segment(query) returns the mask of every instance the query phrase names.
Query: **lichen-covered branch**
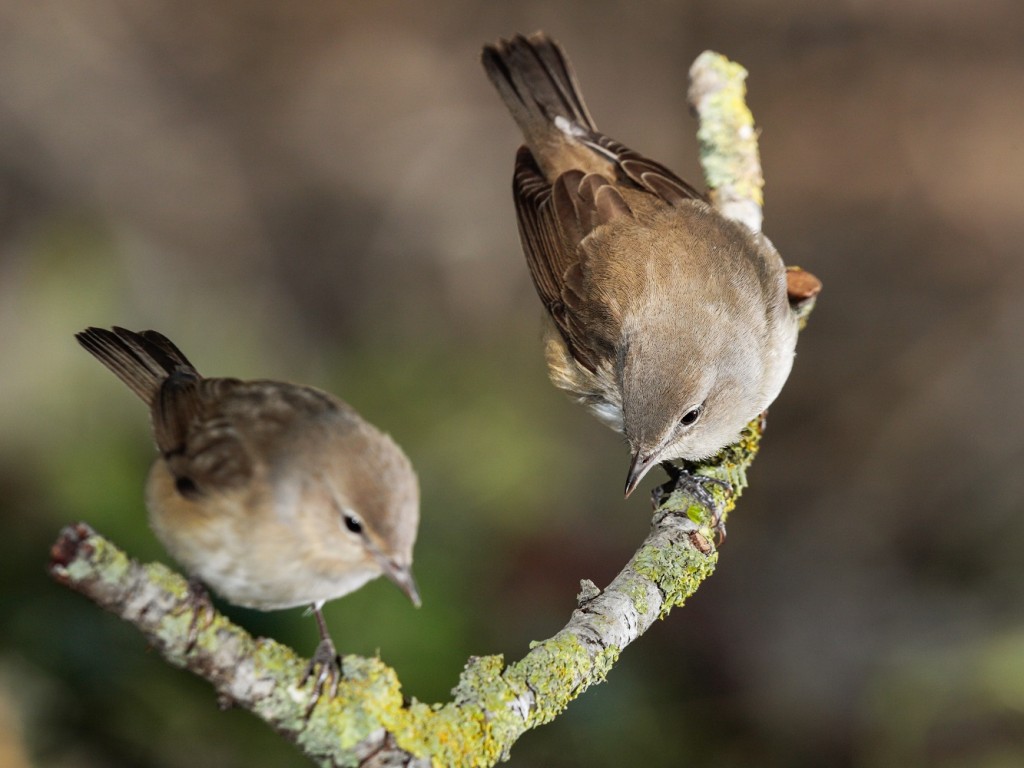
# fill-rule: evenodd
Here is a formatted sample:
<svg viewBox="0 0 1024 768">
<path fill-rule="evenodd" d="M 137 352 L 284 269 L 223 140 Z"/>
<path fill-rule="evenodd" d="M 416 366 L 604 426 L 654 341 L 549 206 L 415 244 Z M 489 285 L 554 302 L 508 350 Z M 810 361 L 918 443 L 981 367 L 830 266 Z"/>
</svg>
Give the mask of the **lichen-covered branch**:
<svg viewBox="0 0 1024 768">
<path fill-rule="evenodd" d="M 705 50 L 695 61 L 690 70 L 690 86 L 687 97 L 699 120 L 698 139 L 700 146 L 700 159 L 712 204 L 725 216 L 741 223 L 762 237 L 764 179 L 761 167 L 757 132 L 752 114 L 745 103 L 747 69 L 717 53 Z M 794 266 L 789 266 L 787 276 L 790 300 L 803 329 L 822 284 L 814 275 Z"/>
<path fill-rule="evenodd" d="M 713 204 L 723 214 L 744 224 L 755 233 L 761 232 L 764 183 L 753 116 L 745 103 L 747 71 L 740 65 L 717 53 L 705 51 L 695 61 L 690 70 L 689 102 L 698 115 L 700 122 L 697 136 L 700 144 L 700 157 Z"/>
<path fill-rule="evenodd" d="M 647 540 L 622 572 L 603 592 L 587 582 L 571 620 L 556 636 L 535 645 L 521 660 L 506 666 L 501 656 L 473 657 L 466 665 L 451 702 L 441 705 L 404 702 L 397 674 L 380 659 L 344 656 L 342 681 L 336 698 L 324 700 L 306 717 L 310 688 L 300 684 L 306 663 L 290 649 L 269 639 L 256 639 L 223 616 L 196 602 L 186 580 L 159 564 L 139 564 L 83 523 L 65 528 L 52 550 L 50 570 L 54 577 L 139 628 L 153 647 L 170 662 L 210 681 L 222 703 L 249 709 L 322 765 L 491 765 L 501 759 L 524 731 L 554 719 L 577 695 L 605 678 L 622 649 L 674 606 L 681 604 L 713 570 L 716 559 L 709 532 L 684 512 L 664 507 L 657 517 Z M 691 505 L 679 498 L 671 503 L 684 510 Z M 694 505 L 689 514 L 699 519 Z"/>
<path fill-rule="evenodd" d="M 379 658 L 343 657 L 343 676 L 336 697 L 323 699 L 307 714 L 311 691 L 301 683 L 306 664 L 292 650 L 272 640 L 255 638 L 196 598 L 187 581 L 160 564 L 139 564 L 83 523 L 67 527 L 52 548 L 50 570 L 54 578 L 138 627 L 153 647 L 173 665 L 187 669 L 211 682 L 222 704 L 242 706 L 260 717 L 322 766 L 489 766 L 502 759 L 525 731 L 553 720 L 574 698 L 606 677 L 622 651 L 658 620 L 683 603 L 713 571 L 718 559 L 713 540 L 746 484 L 746 472 L 757 452 L 764 424 L 760 418 L 748 426 L 740 441 L 693 471 L 729 484 L 731 493 L 713 485 L 713 509 L 681 487 L 659 502 L 649 535 L 615 579 L 603 591 L 584 579 L 577 607 L 565 627 L 549 639 L 534 644 L 521 660 L 506 664 L 502 656 L 472 657 L 467 663 L 448 703 L 432 704 L 404 700 L 397 674 Z M 760 233 L 762 176 L 753 121 L 743 101 L 746 70 L 709 51 L 698 58 L 691 70 L 691 98 L 700 118 L 701 157 L 716 208 Z M 790 298 L 795 311 L 805 320 L 821 284 L 810 274 L 794 268 L 789 275 Z"/>
</svg>

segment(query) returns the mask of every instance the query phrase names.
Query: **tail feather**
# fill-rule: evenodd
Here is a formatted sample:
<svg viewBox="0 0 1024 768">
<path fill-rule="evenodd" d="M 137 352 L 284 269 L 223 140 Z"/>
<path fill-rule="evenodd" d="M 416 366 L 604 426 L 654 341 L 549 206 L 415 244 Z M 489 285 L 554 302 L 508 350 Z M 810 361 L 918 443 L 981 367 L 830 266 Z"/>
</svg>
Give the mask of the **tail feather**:
<svg viewBox="0 0 1024 768">
<path fill-rule="evenodd" d="M 540 146 L 551 140 L 546 138 L 554 130 L 588 134 L 597 130 L 582 98 L 571 65 L 557 44 L 542 32 L 536 32 L 529 36 L 517 35 L 508 40 L 500 39 L 494 44 L 485 46 L 482 55 L 482 62 L 486 72 L 531 146 Z M 557 118 L 568 120 L 571 126 L 557 126 Z"/>
<path fill-rule="evenodd" d="M 174 343 L 164 335 L 154 330 L 145 330 L 138 334 L 146 341 L 157 347 L 170 360 L 162 359 L 161 365 L 166 368 L 170 363 L 177 369 L 187 369 L 195 373 L 194 366 Z M 114 327 L 115 332 L 120 331 L 128 334 L 132 332 Z M 151 345 L 147 348 L 152 350 Z"/>
<path fill-rule="evenodd" d="M 88 351 L 110 370 L 148 405 L 152 405 L 155 397 L 162 384 L 172 373 L 181 372 L 199 376 L 193 366 L 174 344 L 156 331 L 133 332 L 116 326 L 112 330 L 90 327 L 75 335 L 79 344 Z"/>
</svg>

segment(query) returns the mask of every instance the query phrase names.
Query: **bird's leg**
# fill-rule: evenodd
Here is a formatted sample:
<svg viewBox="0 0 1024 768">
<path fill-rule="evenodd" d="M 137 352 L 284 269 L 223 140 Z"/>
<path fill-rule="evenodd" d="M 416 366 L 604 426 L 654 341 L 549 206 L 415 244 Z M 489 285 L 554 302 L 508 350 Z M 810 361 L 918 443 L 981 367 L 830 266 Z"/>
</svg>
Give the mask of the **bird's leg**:
<svg viewBox="0 0 1024 768">
<path fill-rule="evenodd" d="M 308 717 L 323 693 L 325 685 L 329 685 L 328 692 L 331 699 L 337 695 L 342 669 L 341 660 L 331 638 L 319 604 L 312 604 L 311 609 L 316 619 L 321 639 L 307 666 L 300 684 L 304 685 L 309 678 L 315 675 L 315 683 L 309 704 L 306 711 L 306 717 Z"/>
<path fill-rule="evenodd" d="M 692 496 L 701 504 L 712 511 L 711 527 L 717 533 L 720 545 L 725 539 L 726 533 L 722 517 L 723 513 L 708 486 L 716 485 L 723 489 L 728 496 L 734 492 L 730 483 L 716 478 L 695 474 L 686 467 L 680 467 L 669 461 L 662 461 L 661 465 L 668 475 L 670 480 L 652 490 L 652 502 L 656 508 L 676 490 L 682 490 Z"/>
<path fill-rule="evenodd" d="M 669 461 L 664 461 L 660 464 L 670 478 L 666 483 L 653 489 L 652 500 L 657 506 L 676 490 L 684 490 L 694 495 L 699 502 L 714 510 L 715 500 L 707 486 L 717 485 L 730 495 L 733 493 L 733 488 L 728 482 L 708 476 L 695 474 L 685 467 L 681 467 Z"/>
<path fill-rule="evenodd" d="M 188 583 L 187 602 L 192 611 L 186 639 L 185 655 L 189 654 L 196 646 L 200 629 L 206 629 L 213 623 L 215 613 L 209 593 L 201 581 L 194 576 L 190 576 Z M 202 627 L 199 626 L 202 619 Z"/>
</svg>

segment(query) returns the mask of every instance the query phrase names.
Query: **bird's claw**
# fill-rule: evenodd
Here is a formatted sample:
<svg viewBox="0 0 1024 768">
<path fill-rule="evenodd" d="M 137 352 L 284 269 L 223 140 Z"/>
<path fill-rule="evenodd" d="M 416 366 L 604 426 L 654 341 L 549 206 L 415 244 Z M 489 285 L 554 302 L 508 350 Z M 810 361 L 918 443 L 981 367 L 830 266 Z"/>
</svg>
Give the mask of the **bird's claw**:
<svg viewBox="0 0 1024 768">
<path fill-rule="evenodd" d="M 342 672 L 342 663 L 333 643 L 329 638 L 324 638 L 318 645 L 307 666 L 299 684 L 303 687 L 310 678 L 314 677 L 314 685 L 310 700 L 305 713 L 307 719 L 326 689 L 330 698 L 336 698 Z"/>
<path fill-rule="evenodd" d="M 688 469 L 666 461 L 661 465 L 669 476 L 669 480 L 652 491 L 652 501 L 655 507 L 660 506 L 674 491 L 683 490 L 703 506 L 712 511 L 711 527 L 717 535 L 719 545 L 725 540 L 726 536 L 722 505 L 717 502 L 709 487 L 718 485 L 728 496 L 734 493 L 732 485 L 726 481 L 717 478 L 695 474 Z"/>
</svg>

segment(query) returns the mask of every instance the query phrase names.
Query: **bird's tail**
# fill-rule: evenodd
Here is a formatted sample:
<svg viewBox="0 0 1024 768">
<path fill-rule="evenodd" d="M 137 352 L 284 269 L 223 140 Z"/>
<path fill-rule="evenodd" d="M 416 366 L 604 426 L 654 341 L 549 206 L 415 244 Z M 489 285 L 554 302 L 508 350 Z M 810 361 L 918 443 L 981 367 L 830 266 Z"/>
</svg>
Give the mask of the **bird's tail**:
<svg viewBox="0 0 1024 768">
<path fill-rule="evenodd" d="M 542 32 L 535 32 L 529 36 L 517 35 L 508 40 L 500 39 L 494 44 L 485 46 L 482 55 L 484 69 L 523 133 L 527 143 L 533 152 L 565 136 L 587 136 L 597 131 L 581 95 L 571 64 L 559 46 Z"/>
<path fill-rule="evenodd" d="M 120 379 L 139 397 L 148 405 L 152 405 L 155 397 L 164 381 L 173 374 L 182 374 L 198 377 L 198 373 L 182 352 L 169 339 L 155 331 L 149 330 L 136 333 L 116 326 L 112 330 L 90 327 L 76 335 L 77 341 Z"/>
</svg>

